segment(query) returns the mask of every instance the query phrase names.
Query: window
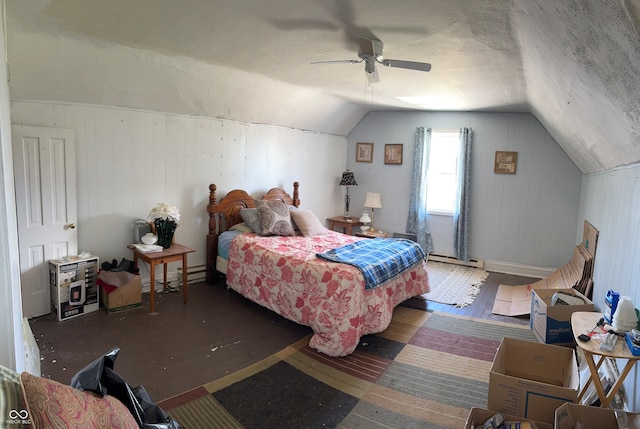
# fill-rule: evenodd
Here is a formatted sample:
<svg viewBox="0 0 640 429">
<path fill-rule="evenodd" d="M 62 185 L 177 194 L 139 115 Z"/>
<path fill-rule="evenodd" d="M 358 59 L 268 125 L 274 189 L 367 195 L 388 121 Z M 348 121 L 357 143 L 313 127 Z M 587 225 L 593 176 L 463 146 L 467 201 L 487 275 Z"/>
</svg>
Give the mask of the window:
<svg viewBox="0 0 640 429">
<path fill-rule="evenodd" d="M 453 215 L 456 195 L 456 175 L 459 151 L 459 131 L 439 131 L 433 130 L 431 134 L 431 139 L 429 157 L 429 168 L 427 174 L 428 183 L 427 194 L 427 211 L 431 214 Z"/>
</svg>

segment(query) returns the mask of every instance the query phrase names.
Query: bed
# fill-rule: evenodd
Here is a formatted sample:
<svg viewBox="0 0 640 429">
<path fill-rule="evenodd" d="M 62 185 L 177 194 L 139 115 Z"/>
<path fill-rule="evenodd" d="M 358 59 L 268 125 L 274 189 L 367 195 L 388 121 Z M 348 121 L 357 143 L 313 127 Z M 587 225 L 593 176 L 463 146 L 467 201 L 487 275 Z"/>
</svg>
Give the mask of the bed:
<svg viewBox="0 0 640 429">
<path fill-rule="evenodd" d="M 300 210 L 299 185 L 296 181 L 293 185 L 293 198 L 284 189 L 272 188 L 257 201 L 246 192 L 236 188 L 218 201 L 216 184 L 209 185 L 210 196 L 207 211 L 210 216 L 206 259 L 207 283 L 215 283 L 220 273 L 226 274 L 227 287 L 292 321 L 312 327 L 313 333 L 309 346 L 329 356 L 346 356 L 354 351 L 363 335 L 380 332 L 388 327 L 395 307 L 403 301 L 429 291 L 426 259 L 422 259 L 374 288 L 365 287 L 365 278 L 359 269 L 352 265 L 320 259 L 317 255 L 350 245 L 371 244 L 358 241 L 371 239 L 352 236 L 336 232 L 319 225 L 319 220 L 307 210 Z M 261 235 L 249 231 L 243 216 L 258 206 L 262 210 L 268 201 L 276 201 L 279 206 L 286 205 L 295 226 L 302 226 L 292 235 Z M 228 247 L 225 251 L 219 246 L 224 240 Z M 306 217 L 310 219 L 311 229 L 307 226 Z"/>
</svg>

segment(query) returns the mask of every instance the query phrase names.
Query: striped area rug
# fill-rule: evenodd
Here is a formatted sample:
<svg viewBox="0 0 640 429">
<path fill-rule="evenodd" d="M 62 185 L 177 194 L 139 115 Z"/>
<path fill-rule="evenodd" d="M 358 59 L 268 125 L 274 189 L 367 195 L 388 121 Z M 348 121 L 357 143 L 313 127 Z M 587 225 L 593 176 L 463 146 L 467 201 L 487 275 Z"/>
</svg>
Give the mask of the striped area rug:
<svg viewBox="0 0 640 429">
<path fill-rule="evenodd" d="M 160 402 L 160 406 L 185 428 L 462 428 L 472 407 L 486 408 L 489 370 L 501 338 L 508 337 L 537 341 L 528 327 L 461 316 L 397 307 L 391 325 L 382 333 L 363 337 L 357 350 L 345 358 L 331 358 L 309 348 L 307 338 L 252 366 L 181 395 Z"/>
</svg>

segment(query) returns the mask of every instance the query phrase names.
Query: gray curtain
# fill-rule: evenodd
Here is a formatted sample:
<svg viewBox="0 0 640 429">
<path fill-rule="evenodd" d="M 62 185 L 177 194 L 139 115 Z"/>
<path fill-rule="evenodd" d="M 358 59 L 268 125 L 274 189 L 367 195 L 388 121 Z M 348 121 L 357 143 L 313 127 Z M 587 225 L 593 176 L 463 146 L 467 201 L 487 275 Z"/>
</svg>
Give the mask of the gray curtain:
<svg viewBox="0 0 640 429">
<path fill-rule="evenodd" d="M 459 161 L 457 171 L 457 186 L 453 220 L 454 228 L 454 249 L 456 257 L 460 260 L 465 261 L 469 261 L 469 215 L 470 208 L 469 204 L 470 196 L 470 169 L 471 163 L 470 159 L 471 155 L 471 128 L 460 128 L 460 144 Z"/>
<path fill-rule="evenodd" d="M 432 253 L 433 249 L 432 237 L 427 228 L 427 224 L 426 220 L 427 214 L 426 206 L 427 190 L 427 174 L 429 162 L 429 150 L 431 138 L 431 129 L 426 129 L 423 127 L 416 128 L 415 147 L 415 152 L 413 170 L 413 176 L 411 187 L 409 210 L 406 229 L 406 233 L 416 234 L 418 243 L 420 244 L 426 254 Z"/>
</svg>

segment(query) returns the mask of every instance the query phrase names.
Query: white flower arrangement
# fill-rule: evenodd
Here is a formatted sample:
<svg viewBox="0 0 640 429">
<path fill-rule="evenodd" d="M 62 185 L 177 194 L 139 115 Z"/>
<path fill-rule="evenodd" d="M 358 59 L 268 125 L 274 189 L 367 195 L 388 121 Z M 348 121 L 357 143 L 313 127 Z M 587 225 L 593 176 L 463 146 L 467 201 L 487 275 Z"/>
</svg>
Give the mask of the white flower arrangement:
<svg viewBox="0 0 640 429">
<path fill-rule="evenodd" d="M 148 216 L 148 221 L 154 221 L 158 219 L 166 220 L 175 222 L 177 224 L 180 219 L 180 214 L 178 208 L 174 206 L 170 206 L 165 203 L 158 203 L 150 212 Z"/>
</svg>

